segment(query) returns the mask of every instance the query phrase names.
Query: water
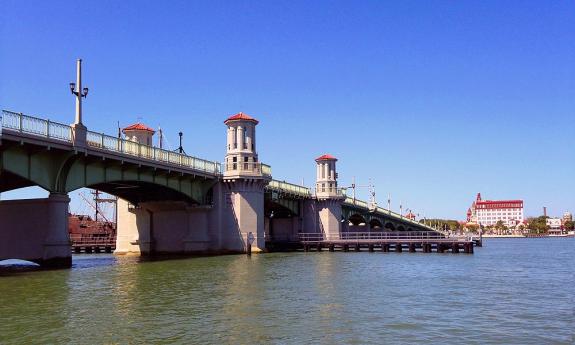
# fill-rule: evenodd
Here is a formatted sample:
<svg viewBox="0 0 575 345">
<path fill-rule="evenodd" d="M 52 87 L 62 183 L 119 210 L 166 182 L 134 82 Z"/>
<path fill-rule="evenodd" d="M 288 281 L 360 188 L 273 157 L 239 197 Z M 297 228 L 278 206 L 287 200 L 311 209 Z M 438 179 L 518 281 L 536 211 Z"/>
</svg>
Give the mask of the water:
<svg viewBox="0 0 575 345">
<path fill-rule="evenodd" d="M 426 344 L 430 343 L 467 344 L 574 344 L 574 277 L 575 239 L 549 239 L 489 239 L 484 248 L 477 248 L 475 254 L 371 253 L 286 253 L 246 256 L 220 256 L 167 261 L 139 262 L 135 259 L 101 255 L 74 256 L 74 267 L 70 270 L 29 272 L 0 276 L 0 344 L 208 344 L 332 344 Z"/>
</svg>

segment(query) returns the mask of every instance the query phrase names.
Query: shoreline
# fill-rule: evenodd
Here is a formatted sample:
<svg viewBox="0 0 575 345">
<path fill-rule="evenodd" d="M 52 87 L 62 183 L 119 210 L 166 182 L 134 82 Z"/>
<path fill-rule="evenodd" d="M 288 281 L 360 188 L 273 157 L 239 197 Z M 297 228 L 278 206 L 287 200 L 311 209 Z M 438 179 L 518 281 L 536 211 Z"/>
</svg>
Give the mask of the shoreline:
<svg viewBox="0 0 575 345">
<path fill-rule="evenodd" d="M 529 237 L 531 236 L 517 235 L 482 235 L 482 238 L 571 238 L 575 237 L 574 235 L 547 235 L 535 236 Z"/>
</svg>

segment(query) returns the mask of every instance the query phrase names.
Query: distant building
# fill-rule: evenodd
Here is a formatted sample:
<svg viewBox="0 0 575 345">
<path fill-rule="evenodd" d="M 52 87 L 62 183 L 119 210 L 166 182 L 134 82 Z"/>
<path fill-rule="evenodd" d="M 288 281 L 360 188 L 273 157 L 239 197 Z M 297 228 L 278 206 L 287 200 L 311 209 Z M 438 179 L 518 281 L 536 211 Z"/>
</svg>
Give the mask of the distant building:
<svg viewBox="0 0 575 345">
<path fill-rule="evenodd" d="M 563 215 L 562 219 L 562 223 L 565 224 L 565 222 L 569 221 L 573 221 L 573 217 L 571 213 L 569 212 L 565 212 Z"/>
<path fill-rule="evenodd" d="M 551 235 L 558 235 L 562 234 L 562 219 L 560 218 L 547 218 L 546 221 L 547 226 L 549 227 L 548 232 Z"/>
<path fill-rule="evenodd" d="M 470 222 L 485 226 L 495 225 L 498 221 L 502 221 L 507 227 L 514 227 L 521 223 L 524 221 L 523 205 L 523 200 L 482 200 L 480 192 L 478 193 L 476 199 L 468 210 L 467 213 L 467 222 Z"/>
</svg>

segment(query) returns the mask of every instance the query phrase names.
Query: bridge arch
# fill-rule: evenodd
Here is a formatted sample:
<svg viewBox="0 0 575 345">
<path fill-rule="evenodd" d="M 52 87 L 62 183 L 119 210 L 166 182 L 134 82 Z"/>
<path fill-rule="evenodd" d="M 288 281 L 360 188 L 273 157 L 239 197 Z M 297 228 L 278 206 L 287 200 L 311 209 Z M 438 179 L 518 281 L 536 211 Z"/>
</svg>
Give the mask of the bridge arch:
<svg viewBox="0 0 575 345">
<path fill-rule="evenodd" d="M 143 201 L 161 201 L 166 200 L 184 201 L 194 204 L 206 204 L 210 202 L 210 190 L 218 181 L 217 176 L 198 176 L 192 173 L 174 171 L 169 167 L 144 166 L 135 162 L 128 162 L 116 157 L 95 156 L 59 147 L 45 147 L 27 143 L 21 144 L 14 142 L 3 142 L 0 153 L 0 192 L 31 186 L 38 186 L 52 193 L 65 194 L 84 187 L 99 189 L 107 193 L 121 197 L 132 202 Z M 134 192 L 138 189 L 139 195 Z"/>
<path fill-rule="evenodd" d="M 366 219 L 361 215 L 357 213 L 353 214 L 348 218 L 350 225 L 351 226 L 365 226 L 367 223 Z"/>
<path fill-rule="evenodd" d="M 384 227 L 386 231 L 395 231 L 396 229 L 395 225 L 391 222 L 386 222 Z"/>
<path fill-rule="evenodd" d="M 396 230 L 399 231 L 404 231 L 406 230 L 404 226 L 403 225 L 399 225 Z"/>
<path fill-rule="evenodd" d="M 372 230 L 379 230 L 379 231 L 383 230 L 383 226 L 382 222 L 378 219 L 376 218 L 372 218 L 369 223 Z"/>
<path fill-rule="evenodd" d="M 47 185 L 38 181 L 34 181 L 30 179 L 20 175 L 7 170 L 0 170 L 0 193 L 29 187 L 37 187 L 42 189 L 48 192 L 51 192 L 51 188 Z"/>
<path fill-rule="evenodd" d="M 136 205 L 141 202 L 158 201 L 183 201 L 190 204 L 200 204 L 202 200 L 197 200 L 193 198 L 188 194 L 171 187 L 148 182 L 128 180 L 122 180 L 118 181 L 111 181 L 100 183 L 92 184 L 84 187 L 102 191 L 108 194 L 116 196 L 129 202 Z M 72 190 L 67 192 L 72 192 Z"/>
</svg>

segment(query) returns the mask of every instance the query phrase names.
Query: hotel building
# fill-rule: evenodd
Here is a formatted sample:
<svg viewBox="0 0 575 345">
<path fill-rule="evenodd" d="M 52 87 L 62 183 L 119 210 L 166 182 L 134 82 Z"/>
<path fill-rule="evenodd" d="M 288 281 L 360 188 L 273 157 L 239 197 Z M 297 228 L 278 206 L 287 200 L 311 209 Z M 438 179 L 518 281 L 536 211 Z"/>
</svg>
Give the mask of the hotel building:
<svg viewBox="0 0 575 345">
<path fill-rule="evenodd" d="M 523 222 L 524 218 L 523 207 L 523 200 L 482 200 L 480 192 L 478 193 L 476 199 L 468 210 L 467 213 L 467 221 L 470 222 L 485 226 L 495 225 L 500 219 L 507 227 L 514 227 Z"/>
</svg>

